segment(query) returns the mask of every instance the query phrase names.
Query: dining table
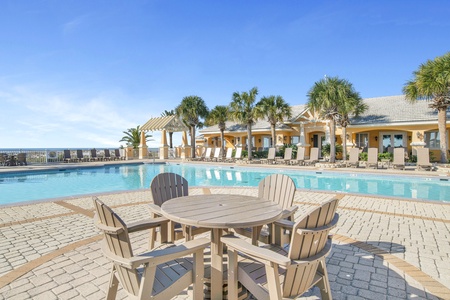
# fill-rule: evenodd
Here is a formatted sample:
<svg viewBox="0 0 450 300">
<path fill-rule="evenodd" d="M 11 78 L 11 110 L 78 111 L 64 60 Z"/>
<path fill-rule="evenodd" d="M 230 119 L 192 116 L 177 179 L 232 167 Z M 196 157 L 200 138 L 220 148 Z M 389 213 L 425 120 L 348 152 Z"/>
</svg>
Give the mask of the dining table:
<svg viewBox="0 0 450 300">
<path fill-rule="evenodd" d="M 181 224 L 198 227 L 202 227 L 211 229 L 211 270 L 210 274 L 211 286 L 211 299 L 223 299 L 223 285 L 224 281 L 223 268 L 223 252 L 224 248 L 221 239 L 224 230 L 235 228 L 253 228 L 252 233 L 252 244 L 257 243 L 258 238 L 257 234 L 262 226 L 273 222 L 281 218 L 282 214 L 282 209 L 277 203 L 261 198 L 252 196 L 231 194 L 201 194 L 174 198 L 163 203 L 161 207 L 161 211 L 162 215 L 169 219 Z"/>
</svg>

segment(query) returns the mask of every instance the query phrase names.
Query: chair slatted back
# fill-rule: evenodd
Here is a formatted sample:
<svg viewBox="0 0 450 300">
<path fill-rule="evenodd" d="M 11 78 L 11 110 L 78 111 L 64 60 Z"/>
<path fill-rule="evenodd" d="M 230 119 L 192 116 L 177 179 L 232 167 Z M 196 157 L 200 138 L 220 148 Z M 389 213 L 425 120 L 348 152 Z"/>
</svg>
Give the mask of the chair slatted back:
<svg viewBox="0 0 450 300">
<path fill-rule="evenodd" d="M 173 173 L 161 173 L 156 176 L 152 181 L 150 187 L 153 198 L 154 204 L 160 206 L 166 201 L 175 198 L 184 196 L 188 196 L 188 184 L 187 180 L 180 175 Z"/>
<path fill-rule="evenodd" d="M 319 207 L 312 208 L 306 215 L 306 217 L 302 218 L 298 223 L 298 228 L 312 229 L 324 226 L 330 223 L 333 219 L 339 203 L 339 199 L 334 198 L 324 203 Z"/>
<path fill-rule="evenodd" d="M 418 148 L 417 151 L 417 165 L 426 165 L 430 163 L 429 153 L 429 149 L 427 148 Z"/>
<path fill-rule="evenodd" d="M 296 159 L 299 161 L 301 161 L 305 160 L 305 148 L 303 147 L 299 147 L 297 150 L 297 155 Z"/>
<path fill-rule="evenodd" d="M 93 200 L 96 213 L 96 223 L 112 228 L 109 230 L 105 230 L 100 228 L 104 233 L 105 240 L 110 251 L 111 252 L 120 257 L 129 258 L 133 257 L 133 252 L 132 250 L 128 232 L 126 225 L 120 217 L 115 213 L 105 204 L 94 196 Z M 139 291 L 139 278 L 136 269 L 130 269 L 123 267 L 119 264 L 115 264 L 115 266 L 119 280 L 124 288 L 130 293 L 134 295 L 137 295 Z"/>
<path fill-rule="evenodd" d="M 321 229 L 305 230 L 299 229 L 295 230 L 295 234 L 293 236 L 295 239 L 295 243 L 290 246 L 289 253 L 291 260 L 305 260 L 318 254 L 325 248 L 328 240 L 328 235 L 331 228 L 326 228 Z M 300 295 L 307 291 L 311 286 L 315 278 L 320 261 L 320 259 L 310 261 L 312 262 L 308 264 L 293 264 L 288 267 L 286 271 L 285 278 L 282 289 L 282 296 L 286 298 Z"/>
<path fill-rule="evenodd" d="M 295 193 L 296 189 L 294 181 L 288 176 L 283 174 L 273 174 L 266 177 L 260 181 L 258 189 L 258 197 L 266 199 L 274 202 L 279 204 L 282 209 L 288 208 L 292 206 Z"/>
<path fill-rule="evenodd" d="M 98 150 L 94 149 L 89 150 L 91 151 L 91 157 L 93 158 L 97 158 L 97 151 Z"/>
<path fill-rule="evenodd" d="M 205 155 L 205 159 L 207 160 L 211 158 L 212 148 L 208 147 L 206 150 Z"/>
<path fill-rule="evenodd" d="M 292 150 L 294 149 L 290 148 L 285 148 L 284 158 L 285 160 L 289 160 L 292 159 Z"/>
<path fill-rule="evenodd" d="M 311 147 L 310 154 L 310 160 L 313 161 L 318 161 L 319 157 L 319 149 L 317 147 L 313 147 L 312 149 Z"/>
</svg>

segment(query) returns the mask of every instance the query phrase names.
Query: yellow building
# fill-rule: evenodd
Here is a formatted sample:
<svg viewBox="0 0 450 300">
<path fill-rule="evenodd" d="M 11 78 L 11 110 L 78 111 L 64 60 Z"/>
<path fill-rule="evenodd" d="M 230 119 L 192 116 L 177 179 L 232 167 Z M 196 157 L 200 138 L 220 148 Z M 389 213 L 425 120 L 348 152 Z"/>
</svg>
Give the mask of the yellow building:
<svg viewBox="0 0 450 300">
<path fill-rule="evenodd" d="M 377 147 L 380 153 L 389 152 L 396 147 L 404 147 L 409 155 L 415 155 L 415 148 L 424 147 L 431 149 L 431 160 L 438 161 L 440 157 L 440 145 L 437 118 L 437 111 L 428 107 L 431 102 L 425 101 L 417 101 L 414 105 L 405 100 L 405 95 L 382 97 L 363 99 L 368 106 L 368 110 L 361 116 L 352 120 L 347 129 L 347 137 L 342 137 L 342 127 L 336 126 L 336 144 L 342 144 L 343 138 L 347 138 L 347 148 L 358 147 L 364 150 L 370 147 Z M 305 147 L 307 156 L 311 147 L 316 147 L 320 148 L 327 143 L 330 143 L 329 137 L 330 129 L 328 121 L 319 119 L 317 115 L 309 110 L 305 105 L 292 106 L 292 118 L 276 126 L 276 146 L 281 146 L 285 144 L 295 144 L 299 147 Z M 225 133 L 225 146 L 234 148 L 241 146 L 246 148 L 247 130 L 246 125 L 240 125 L 234 122 L 227 122 Z M 267 149 L 271 144 L 270 124 L 264 120 L 259 120 L 252 127 L 252 144 L 255 150 Z M 199 130 L 200 135 L 196 138 L 197 144 L 207 147 L 221 147 L 219 127 L 215 125 Z M 447 123 L 447 146 L 448 144 L 448 130 L 450 126 Z"/>
</svg>

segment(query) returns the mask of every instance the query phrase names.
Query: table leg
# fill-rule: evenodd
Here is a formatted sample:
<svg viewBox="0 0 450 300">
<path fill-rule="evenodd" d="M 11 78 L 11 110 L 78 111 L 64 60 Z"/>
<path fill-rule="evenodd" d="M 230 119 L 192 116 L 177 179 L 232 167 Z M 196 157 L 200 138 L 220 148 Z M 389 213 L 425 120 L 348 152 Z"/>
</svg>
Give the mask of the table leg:
<svg viewBox="0 0 450 300">
<path fill-rule="evenodd" d="M 211 299 L 217 299 L 221 300 L 223 295 L 223 244 L 221 241 L 222 229 L 212 229 L 211 234 Z"/>
<path fill-rule="evenodd" d="M 258 246 L 258 242 L 261 231 L 263 226 L 256 226 L 252 228 L 252 245 Z"/>
</svg>

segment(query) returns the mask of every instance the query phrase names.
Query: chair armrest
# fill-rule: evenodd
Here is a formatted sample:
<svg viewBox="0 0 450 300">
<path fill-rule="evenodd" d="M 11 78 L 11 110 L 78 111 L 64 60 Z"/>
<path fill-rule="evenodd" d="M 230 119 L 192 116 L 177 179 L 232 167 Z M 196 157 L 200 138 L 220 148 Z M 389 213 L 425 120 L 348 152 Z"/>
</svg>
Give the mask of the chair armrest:
<svg viewBox="0 0 450 300">
<path fill-rule="evenodd" d="M 157 227 L 161 226 L 163 224 L 167 224 L 170 220 L 166 218 L 162 217 L 152 219 L 148 219 L 136 222 L 129 224 L 127 224 L 127 228 L 129 233 L 140 231 Z"/>
<path fill-rule="evenodd" d="M 295 206 L 292 206 L 284 210 L 283 210 L 281 219 L 285 219 L 294 215 L 294 213 L 298 210 L 298 206 L 297 205 L 293 205 Z"/>
<path fill-rule="evenodd" d="M 162 215 L 160 206 L 156 205 L 157 204 L 150 203 L 149 206 L 151 212 L 159 215 Z"/>
<path fill-rule="evenodd" d="M 131 258 L 125 258 L 118 256 L 110 251 L 105 240 L 102 244 L 102 250 L 106 257 L 107 257 L 116 263 L 124 267 L 131 269 L 135 269 L 144 264 L 146 264 L 149 266 L 155 266 L 187 255 L 192 254 L 198 251 L 203 251 L 206 247 L 210 245 L 210 240 L 206 238 L 200 238 L 193 240 L 189 241 L 180 245 L 164 249 L 152 251 L 135 256 Z"/>
<path fill-rule="evenodd" d="M 286 219 L 282 219 L 274 222 L 275 226 L 281 227 L 281 228 L 289 230 L 292 230 L 294 225 L 295 225 L 295 222 Z"/>
<path fill-rule="evenodd" d="M 253 257 L 259 260 L 263 260 L 265 264 L 275 263 L 281 266 L 286 267 L 291 264 L 291 260 L 284 256 L 273 251 L 255 246 L 251 244 L 240 238 L 230 235 L 226 235 L 221 238 L 222 242 L 229 248 L 235 249 L 251 257 Z"/>
</svg>

